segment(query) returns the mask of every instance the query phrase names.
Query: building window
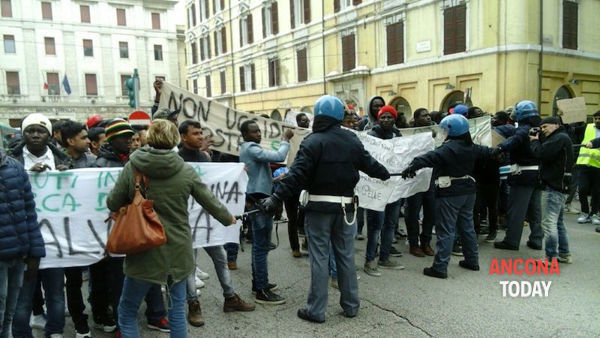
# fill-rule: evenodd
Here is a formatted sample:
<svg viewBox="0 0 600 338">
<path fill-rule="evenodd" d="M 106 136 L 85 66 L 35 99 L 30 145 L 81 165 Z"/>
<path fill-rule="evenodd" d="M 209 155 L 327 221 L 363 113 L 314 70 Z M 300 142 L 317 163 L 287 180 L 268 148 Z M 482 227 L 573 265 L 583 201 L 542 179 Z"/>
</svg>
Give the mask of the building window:
<svg viewBox="0 0 600 338">
<path fill-rule="evenodd" d="M 353 5 L 355 6 L 361 4 L 362 0 L 334 0 L 334 12 L 338 12 Z"/>
<path fill-rule="evenodd" d="M 90 7 L 87 5 L 80 5 L 80 14 L 81 22 L 84 23 L 89 23 L 91 22 L 90 17 Z"/>
<path fill-rule="evenodd" d="M 154 45 L 154 57 L 155 61 L 162 61 L 163 59 L 162 45 Z"/>
<path fill-rule="evenodd" d="M 280 84 L 280 70 L 279 59 L 277 58 L 272 58 L 268 60 L 268 67 L 269 83 L 269 87 L 273 87 L 281 85 Z"/>
<path fill-rule="evenodd" d="M 56 55 L 55 46 L 55 42 L 53 37 L 45 37 L 44 39 L 45 47 L 45 51 L 46 55 Z"/>
<path fill-rule="evenodd" d="M 221 95 L 225 94 L 226 92 L 226 71 L 224 70 L 220 72 L 220 85 Z"/>
<path fill-rule="evenodd" d="M 98 94 L 97 84 L 96 79 L 96 74 L 85 74 L 86 91 L 86 95 L 91 96 L 97 96 Z"/>
<path fill-rule="evenodd" d="M 197 79 L 194 79 L 193 82 L 193 92 L 196 94 L 198 94 L 198 86 Z"/>
<path fill-rule="evenodd" d="M 466 4 L 462 4 L 457 6 L 446 8 L 444 11 L 444 55 L 452 54 L 466 51 Z"/>
<path fill-rule="evenodd" d="M 198 63 L 197 54 L 197 46 L 195 42 L 191 43 L 191 48 L 192 60 L 192 64 L 196 64 Z"/>
<path fill-rule="evenodd" d="M 220 11 L 224 9 L 224 0 L 213 0 L 213 14 Z"/>
<path fill-rule="evenodd" d="M 84 39 L 83 42 L 83 48 L 84 56 L 93 57 L 93 41 L 90 39 Z"/>
<path fill-rule="evenodd" d="M 387 57 L 387 65 L 400 64 L 404 62 L 404 21 L 398 21 L 397 22 L 388 24 L 386 27 L 386 35 Z"/>
<path fill-rule="evenodd" d="M 210 37 L 208 34 L 200 38 L 200 55 L 201 61 L 212 58 L 211 57 L 211 52 Z"/>
<path fill-rule="evenodd" d="M 7 71 L 6 73 L 7 85 L 7 94 L 10 95 L 20 95 L 20 88 L 19 73 L 17 72 L 13 72 Z"/>
<path fill-rule="evenodd" d="M 212 97 L 211 82 L 210 75 L 206 75 L 208 76 L 205 76 L 206 95 L 206 97 Z"/>
<path fill-rule="evenodd" d="M 199 0 L 200 19 L 201 22 L 203 19 L 208 19 L 209 17 L 209 1 L 207 0 Z"/>
<path fill-rule="evenodd" d="M 349 71 L 355 68 L 356 66 L 355 40 L 355 35 L 356 34 L 352 33 L 342 37 L 342 60 L 343 72 Z"/>
<path fill-rule="evenodd" d="M 161 29 L 160 20 L 160 14 L 158 13 L 151 13 L 152 25 L 152 29 L 156 30 L 160 30 Z"/>
<path fill-rule="evenodd" d="M 119 48 L 120 58 L 123 58 L 128 59 L 129 57 L 128 46 L 128 42 L 119 41 Z"/>
<path fill-rule="evenodd" d="M 12 13 L 11 0 L 1 0 L 1 16 L 4 17 L 12 17 Z"/>
<path fill-rule="evenodd" d="M 125 9 L 118 8 L 116 9 L 117 21 L 117 25 L 120 26 L 126 26 L 126 13 Z"/>
<path fill-rule="evenodd" d="M 188 25 L 190 28 L 196 26 L 196 9 L 195 4 L 192 4 L 188 11 Z"/>
<path fill-rule="evenodd" d="M 262 14 L 262 20 L 263 38 L 268 37 L 266 36 L 274 35 L 278 34 L 278 2 L 272 2 L 263 7 Z"/>
<path fill-rule="evenodd" d="M 304 48 L 296 51 L 297 63 L 297 79 L 298 83 L 307 81 L 307 50 L 308 49 Z"/>
<path fill-rule="evenodd" d="M 578 4 L 575 2 L 563 0 L 563 6 L 562 47 L 563 48 L 576 50 L 578 47 Z"/>
<path fill-rule="evenodd" d="M 240 27 L 240 47 L 246 44 L 252 44 L 253 42 L 253 35 L 252 14 L 249 14 L 244 17 L 241 18 L 239 22 L 240 24 L 239 29 Z"/>
<path fill-rule="evenodd" d="M 4 46 L 4 52 L 7 54 L 12 54 L 16 53 L 16 48 L 14 35 L 5 35 L 3 36 Z"/>
<path fill-rule="evenodd" d="M 50 96 L 55 96 L 60 95 L 60 90 L 59 77 L 58 73 L 47 73 L 48 94 Z"/>
<path fill-rule="evenodd" d="M 51 20 L 53 19 L 52 14 L 52 6 L 50 2 L 41 2 L 42 18 L 44 20 Z"/>
<path fill-rule="evenodd" d="M 305 25 L 311 21 L 310 0 L 290 0 L 290 5 L 291 25 L 292 29 L 304 23 Z"/>
<path fill-rule="evenodd" d="M 129 91 L 127 87 L 126 86 L 125 81 L 131 77 L 131 75 L 122 75 L 124 74 L 120 75 L 121 83 L 121 96 L 128 96 Z"/>
<path fill-rule="evenodd" d="M 255 71 L 255 67 L 253 63 L 248 65 L 242 66 L 238 69 L 240 69 L 240 91 L 245 92 L 243 91 L 250 90 L 256 90 Z"/>
</svg>

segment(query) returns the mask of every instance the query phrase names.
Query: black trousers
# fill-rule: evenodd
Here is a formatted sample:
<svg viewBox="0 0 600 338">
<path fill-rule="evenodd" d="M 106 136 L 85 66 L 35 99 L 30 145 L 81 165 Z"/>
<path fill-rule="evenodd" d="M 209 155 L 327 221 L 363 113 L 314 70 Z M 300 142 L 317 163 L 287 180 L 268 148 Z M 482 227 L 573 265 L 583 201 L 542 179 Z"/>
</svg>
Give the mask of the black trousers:
<svg viewBox="0 0 600 338">
<path fill-rule="evenodd" d="M 579 166 L 579 175 L 578 179 L 579 183 L 579 198 L 581 205 L 581 212 L 592 215 L 600 212 L 600 168 L 598 168 L 587 166 Z M 587 196 L 591 194 L 591 206 L 588 202 Z"/>
<path fill-rule="evenodd" d="M 404 213 L 404 217 L 407 230 L 408 240 L 410 246 L 420 246 L 424 247 L 429 245 L 432 237 L 432 230 L 435 223 L 435 188 L 433 183 L 428 191 L 418 193 L 410 197 L 406 198 L 406 204 Z M 419 214 L 422 206 L 423 210 L 423 215 L 422 230 L 419 236 Z"/>
<path fill-rule="evenodd" d="M 67 306 L 76 330 L 80 333 L 87 332 L 89 329 L 87 321 L 89 317 L 84 313 L 85 307 L 81 290 L 82 284 L 82 267 L 70 267 L 64 269 L 66 280 L 65 286 L 66 290 Z"/>
<path fill-rule="evenodd" d="M 495 231 L 498 229 L 497 224 L 498 209 L 499 183 L 498 181 L 493 183 L 485 183 L 477 184 L 477 189 L 476 198 L 473 215 L 474 217 L 474 226 L 476 234 L 480 232 L 481 214 L 486 214 L 481 210 L 482 206 L 487 209 L 487 213 L 489 220 L 489 231 Z"/>
<path fill-rule="evenodd" d="M 285 207 L 288 220 L 288 235 L 291 248 L 294 252 L 300 249 L 299 243 L 298 232 L 304 233 L 304 211 L 299 209 L 299 196 L 294 196 L 283 202 Z"/>
</svg>

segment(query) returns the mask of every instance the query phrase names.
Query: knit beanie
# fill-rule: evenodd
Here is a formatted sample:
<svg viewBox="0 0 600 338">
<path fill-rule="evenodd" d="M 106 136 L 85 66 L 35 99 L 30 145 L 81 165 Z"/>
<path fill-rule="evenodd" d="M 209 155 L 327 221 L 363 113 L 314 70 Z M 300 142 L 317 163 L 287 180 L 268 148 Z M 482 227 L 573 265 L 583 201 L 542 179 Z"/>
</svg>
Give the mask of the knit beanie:
<svg viewBox="0 0 600 338">
<path fill-rule="evenodd" d="M 26 128 L 31 125 L 39 125 L 43 127 L 48 131 L 51 136 L 52 134 L 52 125 L 49 119 L 44 115 L 40 113 L 32 113 L 23 119 L 21 129 L 24 132 Z"/>
<path fill-rule="evenodd" d="M 377 115 L 377 119 L 379 120 L 381 116 L 385 113 L 390 113 L 396 120 L 398 116 L 397 112 L 392 106 L 386 105 L 387 106 L 383 106 L 379 111 Z"/>
<path fill-rule="evenodd" d="M 135 133 L 130 124 L 123 119 L 119 118 L 115 118 L 106 126 L 105 131 L 107 141 L 109 141 L 116 136 L 121 135 L 134 135 Z"/>
<path fill-rule="evenodd" d="M 540 125 L 547 124 L 560 124 L 560 120 L 558 117 L 550 116 L 541 120 L 541 121 Z"/>
</svg>

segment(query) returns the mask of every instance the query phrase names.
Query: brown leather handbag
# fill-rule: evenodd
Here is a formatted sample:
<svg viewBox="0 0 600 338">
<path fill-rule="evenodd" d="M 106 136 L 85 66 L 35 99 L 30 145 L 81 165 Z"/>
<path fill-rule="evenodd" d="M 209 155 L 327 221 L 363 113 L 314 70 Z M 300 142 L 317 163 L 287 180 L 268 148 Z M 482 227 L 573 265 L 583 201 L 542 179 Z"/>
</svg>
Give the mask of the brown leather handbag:
<svg viewBox="0 0 600 338">
<path fill-rule="evenodd" d="M 126 206 L 122 207 L 118 212 L 112 214 L 110 217 L 114 222 L 113 226 L 108 238 L 106 248 L 108 252 L 115 254 L 133 254 L 142 252 L 159 246 L 166 243 L 166 237 L 163 226 L 153 207 L 153 201 L 145 198 L 140 191 L 140 187 L 142 180 L 146 189 L 148 177 L 135 170 L 135 194 L 132 202 Z"/>
</svg>

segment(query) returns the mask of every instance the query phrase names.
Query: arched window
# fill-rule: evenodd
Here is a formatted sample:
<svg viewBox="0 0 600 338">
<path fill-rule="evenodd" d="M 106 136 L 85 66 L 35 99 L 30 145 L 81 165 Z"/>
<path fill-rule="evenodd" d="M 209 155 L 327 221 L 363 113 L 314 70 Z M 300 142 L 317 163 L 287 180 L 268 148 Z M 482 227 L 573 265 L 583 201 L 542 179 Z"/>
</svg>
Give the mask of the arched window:
<svg viewBox="0 0 600 338">
<path fill-rule="evenodd" d="M 454 106 L 458 104 L 464 104 L 464 92 L 458 90 L 450 93 L 443 99 L 441 104 L 440 107 L 440 111 L 443 112 L 448 112 L 449 108 Z"/>
<path fill-rule="evenodd" d="M 407 120 L 410 120 L 412 117 L 412 109 L 410 105 L 407 100 L 402 97 L 395 97 L 395 98 L 391 100 L 389 104 L 399 113 L 403 113 Z"/>
<path fill-rule="evenodd" d="M 280 113 L 277 109 L 276 109 L 272 111 L 270 117 L 271 115 L 271 119 L 278 121 L 282 121 L 282 117 Z"/>
<path fill-rule="evenodd" d="M 567 99 L 573 98 L 574 96 L 571 90 L 566 86 L 561 86 L 556 92 L 554 96 L 553 101 L 552 116 L 556 116 L 558 111 L 557 102 L 558 100 Z"/>
</svg>

